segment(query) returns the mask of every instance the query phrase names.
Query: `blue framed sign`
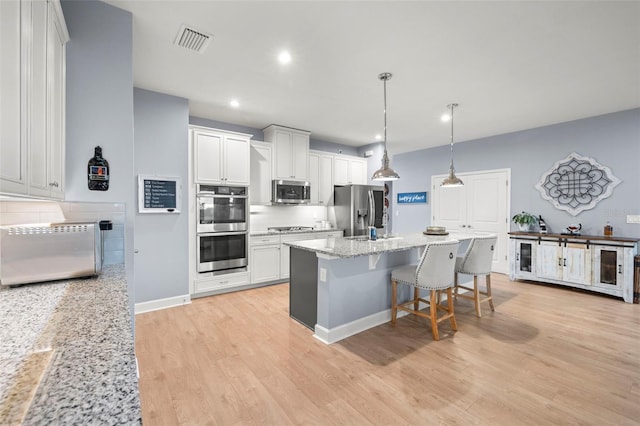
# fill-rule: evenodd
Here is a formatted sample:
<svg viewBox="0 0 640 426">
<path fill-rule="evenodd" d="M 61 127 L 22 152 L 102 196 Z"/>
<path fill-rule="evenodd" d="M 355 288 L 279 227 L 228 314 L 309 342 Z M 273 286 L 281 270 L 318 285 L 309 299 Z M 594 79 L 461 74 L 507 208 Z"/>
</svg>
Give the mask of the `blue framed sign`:
<svg viewBox="0 0 640 426">
<path fill-rule="evenodd" d="M 427 203 L 427 192 L 411 192 L 407 193 L 397 193 L 397 200 L 398 204 L 408 204 Z"/>
</svg>

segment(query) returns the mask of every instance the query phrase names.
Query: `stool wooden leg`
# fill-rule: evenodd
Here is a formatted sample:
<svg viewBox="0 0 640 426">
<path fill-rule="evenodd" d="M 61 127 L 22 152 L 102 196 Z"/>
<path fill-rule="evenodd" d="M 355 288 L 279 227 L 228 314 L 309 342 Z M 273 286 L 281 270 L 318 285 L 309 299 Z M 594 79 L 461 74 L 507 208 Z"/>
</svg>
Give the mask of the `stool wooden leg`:
<svg viewBox="0 0 640 426">
<path fill-rule="evenodd" d="M 414 287 L 414 309 L 416 311 L 420 310 L 419 309 L 419 295 L 420 297 L 419 289 L 418 287 Z"/>
<path fill-rule="evenodd" d="M 476 313 L 477 317 L 481 317 L 480 297 L 480 293 L 478 287 L 478 279 L 477 275 L 474 275 L 474 300 Z"/>
<path fill-rule="evenodd" d="M 455 295 L 455 299 L 457 302 L 458 290 L 458 274 L 456 271 L 454 274 L 454 281 Z"/>
<path fill-rule="evenodd" d="M 451 326 L 454 331 L 457 331 L 457 324 L 455 319 L 454 310 L 454 305 L 452 295 L 452 288 L 448 288 L 447 291 L 447 298 L 448 314 L 450 314 L 451 315 L 450 320 Z"/>
<path fill-rule="evenodd" d="M 437 309 L 436 290 L 430 290 L 430 303 L 429 312 L 431 323 L 432 328 L 432 332 L 434 340 L 439 340 L 439 336 L 437 318 Z"/>
<path fill-rule="evenodd" d="M 492 311 L 495 311 L 493 302 L 492 298 L 491 287 L 491 281 L 490 274 L 487 274 L 486 277 L 486 287 L 488 299 L 489 304 Z"/>
<path fill-rule="evenodd" d="M 397 307 L 397 283 L 396 279 L 391 281 L 392 287 L 392 311 L 391 316 L 392 314 L 391 322 L 394 327 L 396 325 Z"/>
</svg>

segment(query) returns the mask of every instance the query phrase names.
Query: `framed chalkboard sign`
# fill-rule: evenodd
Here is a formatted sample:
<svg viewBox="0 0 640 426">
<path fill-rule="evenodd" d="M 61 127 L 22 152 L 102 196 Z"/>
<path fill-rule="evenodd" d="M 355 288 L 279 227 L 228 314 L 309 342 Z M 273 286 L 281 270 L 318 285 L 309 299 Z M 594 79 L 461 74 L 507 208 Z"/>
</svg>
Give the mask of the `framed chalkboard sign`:
<svg viewBox="0 0 640 426">
<path fill-rule="evenodd" d="M 167 177 L 144 175 L 138 175 L 138 209 L 139 213 L 180 213 L 182 185 L 180 177 Z"/>
</svg>

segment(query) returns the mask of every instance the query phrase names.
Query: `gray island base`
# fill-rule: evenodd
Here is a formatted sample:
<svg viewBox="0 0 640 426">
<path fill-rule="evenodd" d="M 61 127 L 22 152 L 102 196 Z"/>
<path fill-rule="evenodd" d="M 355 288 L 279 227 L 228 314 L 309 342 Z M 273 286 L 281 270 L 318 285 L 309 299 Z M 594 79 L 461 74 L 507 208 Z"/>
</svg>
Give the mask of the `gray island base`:
<svg viewBox="0 0 640 426">
<path fill-rule="evenodd" d="M 391 270 L 399 266 L 418 263 L 425 246 L 431 242 L 446 240 L 461 240 L 461 252 L 465 249 L 466 243 L 474 236 L 470 234 L 453 234 L 446 236 L 427 236 L 420 233 L 373 241 L 350 238 L 335 238 L 301 241 L 289 243 L 291 255 L 290 272 L 290 316 L 314 331 L 314 336 L 328 345 L 368 329 L 390 321 L 391 315 L 391 293 L 390 278 Z M 401 286 L 398 290 L 399 300 L 409 300 L 412 290 L 407 286 Z"/>
</svg>

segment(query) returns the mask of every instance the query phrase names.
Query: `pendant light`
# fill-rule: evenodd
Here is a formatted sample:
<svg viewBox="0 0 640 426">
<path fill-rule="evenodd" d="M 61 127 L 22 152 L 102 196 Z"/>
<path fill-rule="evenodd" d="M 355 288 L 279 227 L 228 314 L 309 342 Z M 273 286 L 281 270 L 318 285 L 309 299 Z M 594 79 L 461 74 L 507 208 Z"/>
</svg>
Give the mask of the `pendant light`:
<svg viewBox="0 0 640 426">
<path fill-rule="evenodd" d="M 382 167 L 376 171 L 374 173 L 371 179 L 374 181 L 394 181 L 399 179 L 399 175 L 394 170 L 389 167 L 389 158 L 387 152 L 387 135 L 386 104 L 386 83 L 392 76 L 392 74 L 387 72 L 379 74 L 378 78 L 383 81 L 384 87 L 384 153 L 382 159 Z"/>
<path fill-rule="evenodd" d="M 449 176 L 442 182 L 441 187 L 459 187 L 464 185 L 463 181 L 457 177 L 456 178 L 453 160 L 453 112 L 454 108 L 458 107 L 458 103 L 452 103 L 446 106 L 450 109 L 451 133 L 450 144 L 451 154 Z"/>
</svg>

